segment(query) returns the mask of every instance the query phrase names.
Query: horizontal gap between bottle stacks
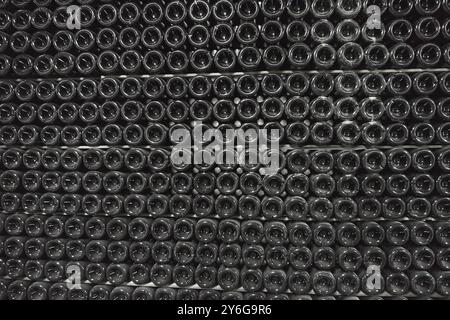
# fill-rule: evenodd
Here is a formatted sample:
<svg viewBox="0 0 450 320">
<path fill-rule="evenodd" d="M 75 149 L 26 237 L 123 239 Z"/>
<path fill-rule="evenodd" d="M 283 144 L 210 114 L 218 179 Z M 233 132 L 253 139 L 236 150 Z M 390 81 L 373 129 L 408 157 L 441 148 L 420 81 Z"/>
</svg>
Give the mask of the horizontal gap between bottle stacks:
<svg viewBox="0 0 450 320">
<path fill-rule="evenodd" d="M 28 216 L 57 217 L 81 217 L 92 218 L 96 217 L 107 218 L 128 218 L 132 219 L 137 218 L 146 218 L 153 219 L 162 218 L 185 219 L 189 219 L 198 220 L 205 219 L 220 220 L 229 219 L 243 221 L 279 222 L 289 223 L 294 222 L 310 222 L 314 223 L 327 222 L 333 223 L 362 222 L 390 222 L 394 221 L 405 222 L 411 221 L 436 222 L 448 221 L 450 219 L 439 219 L 432 217 L 419 218 L 413 219 L 415 218 L 406 217 L 391 219 L 387 219 L 383 217 L 367 219 L 357 218 L 346 220 L 341 220 L 334 218 L 330 218 L 323 220 L 319 220 L 311 218 L 296 220 L 298 219 L 290 219 L 289 217 L 273 219 L 268 219 L 263 217 L 245 218 L 241 216 L 222 217 L 217 215 L 211 215 L 203 217 L 194 215 L 180 216 L 176 216 L 172 214 L 167 214 L 160 216 L 153 216 L 149 214 L 143 214 L 136 216 L 123 214 L 109 215 L 103 212 L 92 214 L 87 214 L 83 212 L 75 214 L 68 214 L 60 212 L 50 214 L 46 214 L 41 212 L 37 213 L 26 212 L 19 210 L 13 214 L 23 214 Z M 13 215 L 4 211 L 0 211 L 0 214 Z"/>
<path fill-rule="evenodd" d="M 436 73 L 441 72 L 450 72 L 450 68 L 440 68 L 424 69 L 418 68 L 416 69 L 378 69 L 371 70 L 367 69 L 355 70 L 350 69 L 346 70 L 341 70 L 337 69 L 333 70 L 329 70 L 325 69 L 321 70 L 284 70 L 280 71 L 276 70 L 266 71 L 231 72 L 194 73 L 168 74 L 127 74 L 107 75 L 76 77 L 67 77 L 63 78 L 59 77 L 33 78 L 2 78 L 2 80 L 9 81 L 14 81 L 18 82 L 26 80 L 35 81 L 54 80 L 52 81 L 73 80 L 95 79 L 114 78 L 118 78 L 120 79 L 132 77 L 137 78 L 143 78 L 158 77 L 162 78 L 183 77 L 189 78 L 197 76 L 215 77 L 224 76 L 231 76 L 231 77 L 247 75 L 266 75 L 270 74 L 289 75 L 295 73 L 301 73 L 312 74 L 325 73 L 338 74 L 346 72 L 350 72 L 363 74 L 372 73 L 380 73 L 384 74 L 395 73 L 407 73 L 430 72 Z"/>
</svg>

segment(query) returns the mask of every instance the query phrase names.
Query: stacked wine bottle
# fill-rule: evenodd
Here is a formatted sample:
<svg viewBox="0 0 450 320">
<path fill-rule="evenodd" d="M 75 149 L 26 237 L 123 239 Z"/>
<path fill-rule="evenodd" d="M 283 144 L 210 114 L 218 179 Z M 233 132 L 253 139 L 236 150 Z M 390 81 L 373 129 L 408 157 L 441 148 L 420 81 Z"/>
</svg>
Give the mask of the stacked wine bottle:
<svg viewBox="0 0 450 320">
<path fill-rule="evenodd" d="M 450 44 L 450 0 L 159 0 L 150 2 L 138 0 L 0 0 L 0 300 L 175 300 L 446 299 L 450 296 Z M 268 162 L 249 163 L 250 149 L 230 148 L 220 151 L 227 162 L 197 163 L 198 144 L 182 148 L 187 155 L 181 162 L 172 157 L 182 141 L 212 130 L 223 134 L 224 143 L 238 140 L 237 134 L 228 137 L 229 130 L 245 132 L 278 131 L 267 140 L 280 146 L 269 155 L 277 158 L 278 167 L 268 175 Z"/>
</svg>

